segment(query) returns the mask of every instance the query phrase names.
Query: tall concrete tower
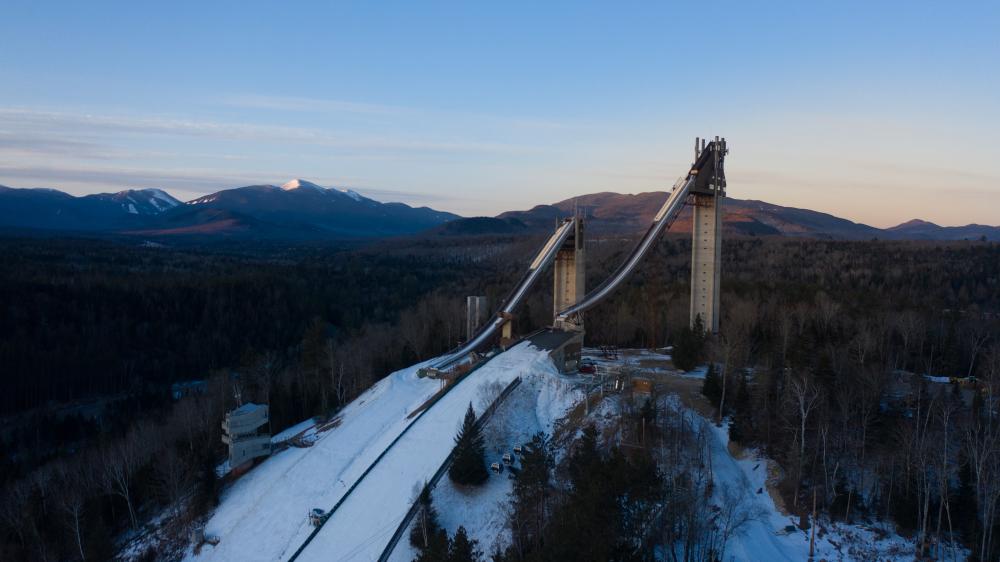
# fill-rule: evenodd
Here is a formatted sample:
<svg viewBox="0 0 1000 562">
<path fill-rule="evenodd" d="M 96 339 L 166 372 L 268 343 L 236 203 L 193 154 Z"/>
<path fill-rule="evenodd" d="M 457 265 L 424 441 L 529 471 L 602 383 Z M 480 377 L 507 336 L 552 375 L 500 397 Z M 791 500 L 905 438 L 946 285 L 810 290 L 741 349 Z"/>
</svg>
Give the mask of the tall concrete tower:
<svg viewBox="0 0 1000 562">
<path fill-rule="evenodd" d="M 578 302 L 585 295 L 585 261 L 584 238 L 584 222 L 582 218 L 577 217 L 574 231 L 566 240 L 556 255 L 553 266 L 554 276 L 553 315 L 557 318 L 559 312 Z M 583 330 L 583 314 L 579 314 L 572 325 L 568 322 L 563 322 L 562 328 L 566 329 Z"/>
<path fill-rule="evenodd" d="M 693 224 L 691 282 L 690 324 L 693 328 L 699 316 L 705 330 L 715 334 L 719 329 L 719 313 L 722 229 L 722 210 L 726 184 L 724 169 L 724 159 L 727 152 L 725 140 L 718 137 L 706 146 L 705 139 L 695 139 L 695 161 L 705 157 L 710 165 L 701 168 L 691 190 L 693 207 Z"/>
</svg>

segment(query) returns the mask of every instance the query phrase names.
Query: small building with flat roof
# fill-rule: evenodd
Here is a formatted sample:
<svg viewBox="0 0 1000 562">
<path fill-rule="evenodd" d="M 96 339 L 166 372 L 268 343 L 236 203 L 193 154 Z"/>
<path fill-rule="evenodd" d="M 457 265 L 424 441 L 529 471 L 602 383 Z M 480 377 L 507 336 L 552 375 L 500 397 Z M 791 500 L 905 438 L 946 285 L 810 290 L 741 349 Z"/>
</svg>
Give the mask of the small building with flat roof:
<svg viewBox="0 0 1000 562">
<path fill-rule="evenodd" d="M 547 351 L 558 369 L 565 373 L 578 371 L 581 356 L 584 336 L 583 331 L 566 331 L 549 329 L 541 332 L 529 338 L 532 344 L 539 348 Z"/>
<path fill-rule="evenodd" d="M 271 455 L 271 437 L 266 428 L 269 421 L 269 406 L 251 403 L 247 403 L 227 413 L 222 423 L 222 440 L 229 446 L 229 466 L 234 469 L 256 458 Z"/>
</svg>

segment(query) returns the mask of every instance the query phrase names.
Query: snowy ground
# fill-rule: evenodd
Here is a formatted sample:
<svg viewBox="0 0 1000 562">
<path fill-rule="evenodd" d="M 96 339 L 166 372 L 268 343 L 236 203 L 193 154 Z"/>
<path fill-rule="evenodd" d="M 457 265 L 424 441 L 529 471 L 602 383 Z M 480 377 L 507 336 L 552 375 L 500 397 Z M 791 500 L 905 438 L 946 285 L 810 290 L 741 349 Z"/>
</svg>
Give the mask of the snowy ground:
<svg viewBox="0 0 1000 562">
<path fill-rule="evenodd" d="M 272 437 L 271 442 L 275 444 L 288 440 L 300 435 L 303 437 L 315 435 L 314 429 L 317 424 L 311 419 L 310 419 L 288 428 Z"/>
<path fill-rule="evenodd" d="M 490 387 L 501 389 L 519 376 L 529 378 L 546 374 L 556 376 L 556 370 L 547 353 L 526 343 L 522 343 L 493 359 L 460 383 L 431 408 L 386 455 L 332 516 L 298 559 L 304 562 L 337 560 L 341 561 L 377 559 L 390 537 L 404 517 L 421 485 L 432 477 L 453 448 L 453 440 L 469 403 L 481 412 L 483 397 L 491 393 Z"/>
<path fill-rule="evenodd" d="M 312 508 L 328 509 L 336 503 L 350 485 L 403 429 L 412 421 L 406 416 L 431 397 L 440 387 L 440 381 L 416 376 L 420 364 L 397 372 L 382 380 L 339 413 L 340 424 L 317 436 L 314 446 L 307 448 L 289 448 L 272 456 L 243 476 L 224 492 L 219 506 L 206 524 L 205 535 L 219 537 L 218 546 L 204 545 L 198 554 L 189 551 L 186 559 L 193 561 L 238 561 L 287 559 L 312 531 L 306 516 Z M 293 429 L 308 429 L 307 421 Z M 296 433 L 282 432 L 290 437 Z"/>
</svg>

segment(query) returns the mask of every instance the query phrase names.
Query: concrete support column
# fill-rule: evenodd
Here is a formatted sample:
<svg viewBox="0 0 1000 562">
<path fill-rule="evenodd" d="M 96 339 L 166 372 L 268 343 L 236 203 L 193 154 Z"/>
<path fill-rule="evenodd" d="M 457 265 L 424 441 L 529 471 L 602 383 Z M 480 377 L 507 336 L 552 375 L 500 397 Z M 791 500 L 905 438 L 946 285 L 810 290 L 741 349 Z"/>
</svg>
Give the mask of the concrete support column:
<svg viewBox="0 0 1000 562">
<path fill-rule="evenodd" d="M 578 218 L 573 235 L 567 240 L 557 254 L 553 263 L 554 275 L 553 314 L 554 318 L 561 311 L 578 302 L 585 295 L 585 260 L 583 220 Z M 583 320 L 582 315 L 576 315 L 575 321 L 572 326 L 567 325 L 557 326 L 566 329 L 583 330 Z"/>
<path fill-rule="evenodd" d="M 719 312 L 721 257 L 721 216 L 722 196 L 698 194 L 694 196 L 694 209 L 692 251 L 690 325 L 694 326 L 696 317 L 700 316 L 705 330 L 712 333 L 717 333 L 719 329 Z"/>
<path fill-rule="evenodd" d="M 501 340 L 501 345 L 504 346 L 513 339 L 512 329 L 513 323 L 513 317 L 511 317 L 506 319 L 505 323 L 502 325 Z"/>
<path fill-rule="evenodd" d="M 487 304 L 487 297 L 483 296 L 467 296 L 467 312 L 465 341 L 471 341 L 479 329 L 486 321 L 489 317 L 489 310 Z"/>
</svg>

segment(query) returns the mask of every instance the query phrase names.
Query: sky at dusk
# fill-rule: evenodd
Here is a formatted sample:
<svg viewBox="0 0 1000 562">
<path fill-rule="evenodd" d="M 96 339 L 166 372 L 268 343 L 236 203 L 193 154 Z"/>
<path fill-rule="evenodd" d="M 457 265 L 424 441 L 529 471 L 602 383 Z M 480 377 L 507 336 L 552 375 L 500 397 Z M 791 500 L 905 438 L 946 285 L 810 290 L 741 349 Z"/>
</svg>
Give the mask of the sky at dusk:
<svg viewBox="0 0 1000 562">
<path fill-rule="evenodd" d="M 78 194 L 146 187 L 162 187 L 185 201 L 219 189 L 304 178 L 326 186 L 349 187 L 378 200 L 396 200 L 471 215 L 489 215 L 599 191 L 630 193 L 668 189 L 692 160 L 694 136 L 726 136 L 732 149 L 727 165 L 730 196 L 823 211 L 884 228 L 918 216 L 944 225 L 1000 224 L 1000 2 L 451 2 L 28 2 L 4 0 L 0 28 L 0 182 L 11 187 L 51 187 Z"/>
</svg>

